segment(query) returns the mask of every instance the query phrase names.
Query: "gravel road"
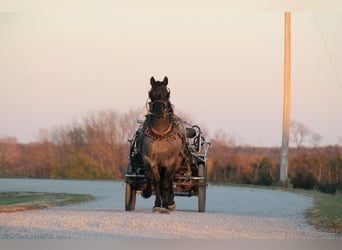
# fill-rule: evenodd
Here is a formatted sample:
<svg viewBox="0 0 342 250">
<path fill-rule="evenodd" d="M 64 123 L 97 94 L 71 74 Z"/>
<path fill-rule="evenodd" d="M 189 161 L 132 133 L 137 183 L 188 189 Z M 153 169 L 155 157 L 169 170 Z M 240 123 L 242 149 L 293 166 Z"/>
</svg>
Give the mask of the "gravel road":
<svg viewBox="0 0 342 250">
<path fill-rule="evenodd" d="M 124 186 L 123 182 L 107 181 L 80 181 L 58 180 L 16 179 L 0 179 L 0 192 L 7 191 L 29 191 L 82 193 L 94 195 L 96 199 L 92 201 L 46 209 L 11 213 L 0 213 L 0 239 L 337 239 L 342 239 L 340 235 L 322 232 L 307 224 L 304 218 L 304 213 L 306 209 L 312 206 L 312 198 L 297 194 L 282 191 L 209 185 L 207 192 L 207 208 L 205 213 L 197 213 L 197 197 L 176 197 L 177 209 L 169 214 L 152 213 L 153 198 L 144 199 L 139 196 L 137 198 L 136 210 L 131 212 L 124 211 Z"/>
</svg>

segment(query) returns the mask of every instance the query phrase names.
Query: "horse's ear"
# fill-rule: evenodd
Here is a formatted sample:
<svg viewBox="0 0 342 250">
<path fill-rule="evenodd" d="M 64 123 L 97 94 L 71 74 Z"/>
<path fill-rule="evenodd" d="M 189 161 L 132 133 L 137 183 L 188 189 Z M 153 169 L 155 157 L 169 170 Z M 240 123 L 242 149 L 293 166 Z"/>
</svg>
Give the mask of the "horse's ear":
<svg viewBox="0 0 342 250">
<path fill-rule="evenodd" d="M 150 84 L 153 86 L 155 84 L 155 80 L 153 76 L 150 78 Z"/>
<path fill-rule="evenodd" d="M 165 76 L 163 82 L 166 87 L 168 84 L 168 80 L 167 76 Z"/>
</svg>

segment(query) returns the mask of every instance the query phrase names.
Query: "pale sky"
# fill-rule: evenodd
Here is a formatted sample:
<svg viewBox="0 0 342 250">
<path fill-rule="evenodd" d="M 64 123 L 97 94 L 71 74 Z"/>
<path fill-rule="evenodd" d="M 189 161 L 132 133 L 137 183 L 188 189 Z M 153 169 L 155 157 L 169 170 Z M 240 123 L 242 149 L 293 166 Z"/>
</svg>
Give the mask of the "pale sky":
<svg viewBox="0 0 342 250">
<path fill-rule="evenodd" d="M 21 142 L 35 141 L 41 128 L 46 129 L 65 124 L 81 117 L 89 111 L 112 109 L 127 112 L 131 109 L 144 108 L 151 75 L 161 80 L 168 75 L 172 102 L 178 110 L 191 115 L 196 122 L 213 133 L 219 129 L 236 138 L 240 144 L 258 146 L 281 146 L 284 60 L 284 11 L 242 11 L 208 10 L 192 11 L 188 8 L 182 11 L 164 9 L 152 10 L 147 8 L 130 10 L 122 8 L 111 12 L 96 5 L 95 9 L 63 11 L 7 11 L 0 14 L 0 137 L 15 136 Z M 341 143 L 342 131 L 342 11 L 292 12 L 292 80 L 291 119 L 298 121 L 322 136 L 322 145 Z"/>
</svg>

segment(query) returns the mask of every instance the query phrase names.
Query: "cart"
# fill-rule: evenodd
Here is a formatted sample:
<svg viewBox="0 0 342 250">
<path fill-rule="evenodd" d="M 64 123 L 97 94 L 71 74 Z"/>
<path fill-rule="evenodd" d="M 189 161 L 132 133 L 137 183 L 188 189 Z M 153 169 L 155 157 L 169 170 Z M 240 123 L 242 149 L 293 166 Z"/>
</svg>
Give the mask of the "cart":
<svg viewBox="0 0 342 250">
<path fill-rule="evenodd" d="M 184 157 L 180 168 L 175 172 L 173 180 L 173 190 L 174 196 L 181 196 L 185 197 L 198 196 L 198 212 L 205 212 L 206 206 L 206 190 L 208 185 L 207 178 L 207 154 L 211 143 L 205 140 L 202 134 L 202 130 L 199 126 L 184 122 L 186 130 L 186 145 L 188 154 Z M 136 133 L 131 140 L 128 140 L 130 147 L 130 153 L 128 158 L 129 162 L 127 171 L 124 178 L 125 186 L 125 210 L 130 211 L 135 210 L 136 202 L 136 196 L 140 194 L 146 185 L 146 180 L 144 164 L 138 149 L 137 141 L 143 122 L 142 120 L 137 121 L 140 125 Z"/>
</svg>

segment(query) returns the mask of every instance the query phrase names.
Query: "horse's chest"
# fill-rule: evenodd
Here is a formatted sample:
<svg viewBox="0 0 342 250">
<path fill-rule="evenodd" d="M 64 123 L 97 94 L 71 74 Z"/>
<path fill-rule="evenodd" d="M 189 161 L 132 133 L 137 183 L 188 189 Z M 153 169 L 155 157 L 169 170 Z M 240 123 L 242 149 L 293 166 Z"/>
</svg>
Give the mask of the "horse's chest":
<svg viewBox="0 0 342 250">
<path fill-rule="evenodd" d="M 146 155 L 147 155 L 153 159 L 158 160 L 168 159 L 172 157 L 177 157 L 180 155 L 181 151 L 181 141 L 177 138 L 178 139 L 170 140 L 160 140 L 150 141 L 146 142 L 145 147 L 145 151 Z"/>
</svg>

